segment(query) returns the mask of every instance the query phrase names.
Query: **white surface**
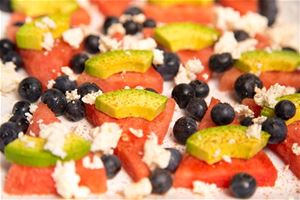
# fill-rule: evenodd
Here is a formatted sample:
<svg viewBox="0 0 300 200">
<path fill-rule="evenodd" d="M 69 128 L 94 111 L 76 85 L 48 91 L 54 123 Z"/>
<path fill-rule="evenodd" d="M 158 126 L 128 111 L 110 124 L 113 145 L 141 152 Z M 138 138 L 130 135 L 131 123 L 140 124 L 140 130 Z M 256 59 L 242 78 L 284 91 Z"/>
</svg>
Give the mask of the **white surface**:
<svg viewBox="0 0 300 200">
<path fill-rule="evenodd" d="M 288 170 L 284 164 L 278 157 L 268 150 L 265 150 L 270 157 L 278 171 L 278 178 L 275 187 L 259 187 L 252 198 L 255 199 L 290 199 L 288 198 L 300 199 L 300 181 Z M 160 196 L 152 195 L 147 198 L 152 199 L 196 199 L 203 198 L 230 199 L 230 197 L 227 190 L 216 191 L 212 194 L 205 196 L 197 195 L 186 189 L 171 189 L 166 195 Z M 114 179 L 108 181 L 108 193 L 98 196 L 91 196 L 90 199 L 100 198 L 107 199 L 118 199 L 123 198 L 118 194 L 130 183 L 130 179 L 123 169 Z M 280 5 L 282 9 L 281 15 L 281 19 L 287 20 L 288 22 L 297 24 L 298 36 L 300 32 L 300 0 L 282 0 Z M 19 100 L 18 95 L 15 93 L 4 96 L 1 96 L 1 119 L 6 113 L 10 113 L 15 102 Z M 218 84 L 216 80 L 213 80 L 209 82 L 211 93 L 206 99 L 208 103 L 212 95 L 226 102 L 233 102 L 229 94 L 218 91 Z M 176 109 L 175 113 L 166 138 L 163 145 L 167 147 L 174 146 L 179 149 L 184 150 L 182 146 L 174 143 L 172 136 L 172 128 L 175 121 L 182 115 L 182 111 Z M 1 191 L 1 199 L 20 199 L 20 196 L 10 196 L 2 192 L 5 175 L 9 165 L 8 163 L 4 161 L 2 154 L 1 155 L 1 179 L 0 183 Z M 1 38 L 3 37 L 3 33 L 5 30 L 4 26 L 7 21 L 7 15 L 0 13 L 1 22 L 0 24 Z M 22 199 L 53 199 L 58 197 L 50 196 L 22 196 Z M 173 83 L 168 82 L 164 86 L 164 94 L 170 96 Z M 64 120 L 68 126 L 77 126 L 78 124 L 72 123 Z M 83 120 L 78 123 L 87 124 L 86 120 Z M 294 41 L 299 44 L 299 39 Z M 101 19 L 97 21 L 101 22 Z"/>
</svg>

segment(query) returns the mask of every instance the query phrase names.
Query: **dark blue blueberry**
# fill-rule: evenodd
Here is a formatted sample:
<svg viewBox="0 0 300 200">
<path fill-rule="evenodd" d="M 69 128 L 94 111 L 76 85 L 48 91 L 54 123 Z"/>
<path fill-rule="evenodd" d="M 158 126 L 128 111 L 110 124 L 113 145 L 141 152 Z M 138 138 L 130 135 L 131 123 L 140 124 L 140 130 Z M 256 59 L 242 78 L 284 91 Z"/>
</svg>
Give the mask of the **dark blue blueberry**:
<svg viewBox="0 0 300 200">
<path fill-rule="evenodd" d="M 175 123 L 173 129 L 173 134 L 176 140 L 181 144 L 185 144 L 187 139 L 193 134 L 197 131 L 197 124 L 195 120 L 193 118 L 189 117 L 180 117 Z"/>
<path fill-rule="evenodd" d="M 136 15 L 144 13 L 143 12 L 141 8 L 133 6 L 134 7 L 131 7 L 127 8 L 124 12 L 124 14 L 129 15 Z"/>
<path fill-rule="evenodd" d="M 7 54 L 7 53 L 15 50 L 15 45 L 11 40 L 7 39 L 1 39 L 0 42 L 0 57 L 3 58 L 3 56 Z"/>
<path fill-rule="evenodd" d="M 205 101 L 201 98 L 193 97 L 189 102 L 186 108 L 186 111 L 188 115 L 198 121 L 202 121 L 201 120 L 205 114 L 207 110 L 207 105 Z"/>
<path fill-rule="evenodd" d="M 281 119 L 276 117 L 272 117 L 263 122 L 262 126 L 262 130 L 263 130 L 269 133 L 271 136 L 269 139 L 268 143 L 271 144 L 278 144 L 282 142 L 286 139 L 287 135 L 287 127 L 284 120 Z"/>
<path fill-rule="evenodd" d="M 223 53 L 221 54 L 215 54 L 210 57 L 209 62 L 209 67 L 213 72 L 220 73 L 224 72 L 232 68 L 234 61 L 230 53 Z"/>
<path fill-rule="evenodd" d="M 29 122 L 25 116 L 21 115 L 15 115 L 13 116 L 8 120 L 15 123 L 17 128 L 18 132 L 21 132 L 26 133 L 27 130 L 29 125 Z"/>
<path fill-rule="evenodd" d="M 157 71 L 159 72 L 165 81 L 167 81 L 171 80 L 177 75 L 179 68 L 180 64 L 180 60 L 178 56 L 174 53 L 168 52 L 164 52 L 164 63 L 159 65 L 156 65 L 154 66 L 156 70 Z"/>
<path fill-rule="evenodd" d="M 143 27 L 146 28 L 155 28 L 156 27 L 156 23 L 153 19 L 149 19 L 149 18 L 145 20 L 143 24 Z"/>
<path fill-rule="evenodd" d="M 18 115 L 25 116 L 25 113 L 30 112 L 30 102 L 28 101 L 22 100 L 17 102 L 16 102 L 13 107 L 12 112 L 13 115 Z"/>
<path fill-rule="evenodd" d="M 56 116 L 58 116 L 62 115 L 65 111 L 65 109 L 67 105 L 67 101 L 65 96 L 60 90 L 54 89 L 49 89 L 42 95 L 41 99 L 43 103 L 47 104 L 48 107 L 54 112 Z"/>
<path fill-rule="evenodd" d="M 156 93 L 158 93 L 155 89 L 151 88 L 145 88 L 145 90 Z"/>
<path fill-rule="evenodd" d="M 287 120 L 293 117 L 296 113 L 296 107 L 294 103 L 288 100 L 283 100 L 279 102 L 278 102 L 275 107 L 275 112 L 276 116 L 282 119 Z"/>
<path fill-rule="evenodd" d="M 68 102 L 66 107 L 65 110 L 64 116 L 69 120 L 75 122 L 76 122 L 84 118 L 85 116 L 85 108 L 83 103 L 79 100 L 73 100 L 69 102 Z"/>
<path fill-rule="evenodd" d="M 70 66 L 74 72 L 74 73 L 79 74 L 83 72 L 85 67 L 85 63 L 88 58 L 89 58 L 87 54 L 83 53 L 79 53 L 81 54 L 77 54 L 73 56 L 70 62 Z"/>
<path fill-rule="evenodd" d="M 41 82 L 37 79 L 33 77 L 28 77 L 24 79 L 20 82 L 18 89 L 18 92 L 20 96 L 24 99 L 30 101 L 28 102 L 33 102 L 37 101 L 40 97 L 42 93 L 42 86 Z"/>
<path fill-rule="evenodd" d="M 24 63 L 22 57 L 15 51 L 11 51 L 7 52 L 7 53 L 3 55 L 3 61 L 4 63 L 9 62 L 13 62 L 15 65 L 17 70 L 18 69 L 24 67 Z"/>
<path fill-rule="evenodd" d="M 0 3 L 0 10 L 4 12 L 12 12 L 11 1 L 12 0 L 1 0 Z"/>
<path fill-rule="evenodd" d="M 142 27 L 141 25 L 131 20 L 129 20 L 125 22 L 124 21 L 123 26 L 125 30 L 127 35 L 134 35 L 141 31 Z"/>
<path fill-rule="evenodd" d="M 103 26 L 103 32 L 106 34 L 107 33 L 110 26 L 114 24 L 119 23 L 119 19 L 117 17 L 113 16 L 107 16 L 105 19 Z"/>
<path fill-rule="evenodd" d="M 67 92 L 65 91 L 71 91 L 75 89 L 76 89 L 77 86 L 76 81 L 73 81 L 69 79 L 69 76 L 65 75 L 64 75 L 57 77 L 55 80 L 55 85 L 54 83 L 53 88 L 55 88 L 59 90 L 64 94 Z"/>
<path fill-rule="evenodd" d="M 238 42 L 243 41 L 251 37 L 249 35 L 246 31 L 240 30 L 236 30 L 232 33 L 234 33 L 234 36 L 235 38 Z"/>
<path fill-rule="evenodd" d="M 285 51 L 297 52 L 298 51 L 294 48 L 290 47 L 283 47 L 282 50 Z"/>
<path fill-rule="evenodd" d="M 230 184 L 229 189 L 233 196 L 237 198 L 241 198 L 246 199 L 244 198 L 249 198 L 253 195 L 256 190 L 257 185 L 256 182 L 255 178 L 248 174 L 244 173 L 239 173 L 235 175 L 234 175 L 230 182 Z"/>
<path fill-rule="evenodd" d="M 243 126 L 247 126 L 247 127 L 253 124 L 253 120 L 252 122 L 253 118 L 249 117 L 246 117 L 244 118 L 240 121 L 240 124 Z"/>
<path fill-rule="evenodd" d="M 232 107 L 232 106 L 227 103 L 219 103 L 213 107 L 211 111 L 211 117 L 215 124 L 218 125 L 225 125 L 229 124 L 233 121 L 235 117 L 235 113 L 233 108 Z"/>
<path fill-rule="evenodd" d="M 183 84 L 176 85 L 173 90 L 172 93 L 172 98 L 174 98 L 179 107 L 183 109 L 184 108 L 186 108 L 187 104 L 188 104 L 191 98 L 195 97 L 195 91 L 192 86 L 191 86 L 187 84 L 181 83 Z"/>
<path fill-rule="evenodd" d="M 273 25 L 276 20 L 276 19 L 278 12 L 277 1 L 275 0 L 259 0 L 258 3 L 258 9 L 260 14 L 264 16 L 268 19 L 268 26 L 269 26 Z"/>
<path fill-rule="evenodd" d="M 24 25 L 26 23 L 23 21 L 18 21 L 14 23 L 14 26 L 20 27 Z"/>
<path fill-rule="evenodd" d="M 15 123 L 11 122 L 6 122 L 0 126 L 0 151 L 4 152 L 3 151 L 5 146 L 11 142 L 18 138 L 18 134 L 19 132 L 17 127 Z"/>
<path fill-rule="evenodd" d="M 92 53 L 90 54 L 95 54 L 100 52 L 99 47 L 99 38 L 100 40 L 99 36 L 95 35 L 89 35 L 85 38 L 84 42 L 84 46 L 87 52 Z"/>
<path fill-rule="evenodd" d="M 150 181 L 152 186 L 152 193 L 157 194 L 163 194 L 167 192 L 172 186 L 173 182 L 173 180 L 169 171 L 165 170 L 166 169 L 162 169 L 156 168 L 151 174 L 149 178 Z"/>
<path fill-rule="evenodd" d="M 173 173 L 174 172 L 175 172 L 180 163 L 181 159 L 182 159 L 182 155 L 181 154 L 177 149 L 171 148 L 167 148 L 171 153 L 171 155 L 170 160 L 168 165 L 165 169 Z"/>
<path fill-rule="evenodd" d="M 121 169 L 121 162 L 119 158 L 117 156 L 113 155 L 103 155 L 101 158 L 102 162 L 103 162 L 108 179 L 111 179 L 115 177 Z"/>
<path fill-rule="evenodd" d="M 255 75 L 253 74 L 247 73 L 242 75 L 235 81 L 234 88 L 236 93 L 240 100 L 244 99 L 245 98 L 253 98 L 255 94 L 255 87 L 262 88 L 263 86 L 263 84 L 261 80 Z"/>
<path fill-rule="evenodd" d="M 90 93 L 96 92 L 100 90 L 101 90 L 95 83 L 91 83 L 87 82 L 79 86 L 77 91 L 78 93 L 81 97 L 81 98 Z"/>
<path fill-rule="evenodd" d="M 197 80 L 193 80 L 195 81 L 192 81 L 188 84 L 194 88 L 196 97 L 203 98 L 207 97 L 209 93 L 209 88 L 208 84 L 203 81 Z"/>
</svg>

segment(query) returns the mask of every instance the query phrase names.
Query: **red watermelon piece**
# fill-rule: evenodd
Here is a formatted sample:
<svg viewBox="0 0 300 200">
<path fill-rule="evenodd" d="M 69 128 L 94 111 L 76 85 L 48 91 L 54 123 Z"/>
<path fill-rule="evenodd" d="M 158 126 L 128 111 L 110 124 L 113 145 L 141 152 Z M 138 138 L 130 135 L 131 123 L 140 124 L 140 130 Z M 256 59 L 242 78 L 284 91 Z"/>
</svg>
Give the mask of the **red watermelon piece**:
<svg viewBox="0 0 300 200">
<path fill-rule="evenodd" d="M 86 105 L 86 115 L 89 122 L 95 126 L 99 126 L 106 122 L 114 122 L 120 125 L 123 130 L 122 136 L 117 147 L 115 151 L 116 154 L 120 159 L 124 168 L 134 181 L 137 181 L 144 177 L 148 176 L 150 172 L 146 164 L 142 160 L 142 156 L 144 143 L 150 133 L 153 132 L 158 136 L 159 143 L 161 143 L 164 138 L 167 131 L 174 112 L 175 102 L 173 99 L 169 99 L 167 103 L 166 109 L 158 116 L 152 121 L 148 121 L 144 119 L 140 118 L 132 118 L 116 119 L 109 116 L 99 111 L 92 105 Z M 142 129 L 144 134 L 143 138 L 138 138 L 129 132 L 129 128 Z"/>
<path fill-rule="evenodd" d="M 92 3 L 96 5 L 103 14 L 103 15 L 108 16 L 120 16 L 123 12 L 129 5 L 131 1 L 132 0 L 91 0 Z"/>
<path fill-rule="evenodd" d="M 265 72 L 261 73 L 260 78 L 262 81 L 265 87 L 268 88 L 272 85 L 276 84 L 277 83 L 281 85 L 294 87 L 296 88 L 300 88 L 300 71 L 295 71 L 293 72 Z"/>
<path fill-rule="evenodd" d="M 161 76 L 155 69 L 151 67 L 147 72 L 143 73 L 131 72 L 121 73 L 113 75 L 106 79 L 102 79 L 95 77 L 89 75 L 85 73 L 82 73 L 77 80 L 78 85 L 82 84 L 86 82 L 92 82 L 98 85 L 102 90 L 106 92 L 124 88 L 126 86 L 133 88 L 137 86 L 141 86 L 145 88 L 152 88 L 156 90 L 157 92 L 161 93 L 163 89 L 163 80 Z"/>
<path fill-rule="evenodd" d="M 231 178 L 236 174 L 242 172 L 247 173 L 253 176 L 256 180 L 258 186 L 274 186 L 275 182 L 277 178 L 277 171 L 273 164 L 266 154 L 262 151 L 256 155 L 252 158 L 247 160 L 239 159 L 232 159 L 232 163 L 228 163 L 224 161 L 221 161 L 212 165 L 207 164 L 207 163 L 189 155 L 185 155 L 176 172 L 175 173 L 173 187 L 180 187 L 193 188 L 193 182 L 198 180 L 199 181 L 215 184 L 219 187 L 228 187 L 230 183 Z"/>
<path fill-rule="evenodd" d="M 90 16 L 88 12 L 84 9 L 82 8 L 77 9 L 75 12 L 72 13 L 71 18 L 71 26 L 78 26 L 83 24 L 84 25 L 88 25 L 90 22 Z"/>
<path fill-rule="evenodd" d="M 232 7 L 234 9 L 238 11 L 242 14 L 246 14 L 248 12 L 257 12 L 258 8 L 258 0 L 219 0 L 219 2 L 222 6 L 227 7 Z"/>
<path fill-rule="evenodd" d="M 294 174 L 300 179 L 300 156 L 297 156 L 294 152 L 293 154 L 292 148 L 293 144 L 297 144 L 300 145 L 300 120 L 288 125 L 288 135 L 286 139 L 283 143 L 271 145 L 268 145 L 270 149 L 276 153 L 289 167 Z"/>
<path fill-rule="evenodd" d="M 242 100 L 242 104 L 247 105 L 254 113 L 255 117 L 256 117 L 260 116 L 260 112 L 261 114 L 262 107 L 256 104 L 254 100 L 255 99 L 248 98 L 246 98 Z"/>
<path fill-rule="evenodd" d="M 255 38 L 258 42 L 258 44 L 256 46 L 257 49 L 265 49 L 265 48 L 270 46 L 271 44 L 271 43 L 270 39 L 266 36 L 262 34 L 257 34 L 256 33 Z"/>
<path fill-rule="evenodd" d="M 216 99 L 217 98 L 212 97 L 210 103 L 206 112 L 204 116 L 198 126 L 198 128 L 199 130 L 207 128 L 216 126 L 214 122 L 212 121 L 211 116 L 211 111 L 213 107 L 219 103 L 220 103 L 220 100 Z"/>
<path fill-rule="evenodd" d="M 43 103 L 39 103 L 38 106 L 38 107 L 34 113 L 33 112 L 32 122 L 29 126 L 27 131 L 28 132 L 26 133 L 31 135 L 32 133 L 36 136 L 38 136 L 40 131 L 39 124 L 38 122 L 41 120 L 43 124 L 47 125 L 55 122 L 60 122 L 60 121 L 55 115 L 48 107 L 47 105 Z"/>
<path fill-rule="evenodd" d="M 13 41 L 14 43 L 16 40 L 16 34 L 19 28 L 20 27 L 13 25 L 17 22 L 24 22 L 26 17 L 24 14 L 15 12 L 11 14 L 10 19 L 6 28 L 6 34 L 7 38 Z"/>
<path fill-rule="evenodd" d="M 223 73 L 220 78 L 219 83 L 219 89 L 222 91 L 230 91 L 234 89 L 234 84 L 238 77 L 242 75 L 244 73 L 238 69 L 234 67 L 229 70 Z"/>
</svg>

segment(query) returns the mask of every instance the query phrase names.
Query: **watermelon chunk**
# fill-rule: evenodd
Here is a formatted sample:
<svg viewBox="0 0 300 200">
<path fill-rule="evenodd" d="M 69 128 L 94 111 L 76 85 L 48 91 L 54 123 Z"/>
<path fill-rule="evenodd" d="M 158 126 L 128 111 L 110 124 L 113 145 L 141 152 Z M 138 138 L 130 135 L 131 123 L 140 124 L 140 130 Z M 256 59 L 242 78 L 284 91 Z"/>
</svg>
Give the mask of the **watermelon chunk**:
<svg viewBox="0 0 300 200">
<path fill-rule="evenodd" d="M 104 14 L 102 15 L 109 16 L 120 16 L 123 12 L 129 5 L 131 1 L 132 0 L 91 0 L 92 3 L 96 5 L 97 5 L 98 9 Z"/>
<path fill-rule="evenodd" d="M 74 11 L 71 15 L 71 26 L 88 25 L 90 22 L 90 16 L 88 12 L 84 9 L 82 8 L 77 9 L 75 12 Z"/>
<path fill-rule="evenodd" d="M 264 49 L 270 46 L 271 44 L 271 43 L 270 39 L 266 36 L 262 34 L 257 34 L 256 33 L 255 38 L 258 42 L 258 44 L 256 46 L 257 49 Z"/>
<path fill-rule="evenodd" d="M 240 12 L 242 14 L 246 14 L 248 12 L 257 12 L 258 8 L 258 0 L 239 0 L 241 1 L 233 0 L 219 0 L 219 2 L 222 6 L 227 7 L 231 7 L 236 10 Z"/>
<path fill-rule="evenodd" d="M 297 144 L 300 145 L 300 120 L 289 125 L 288 126 L 288 135 L 286 139 L 283 143 L 270 145 L 268 147 L 278 155 L 286 164 L 290 166 L 291 171 L 300 179 L 300 156 L 297 156 L 294 152 L 293 154 L 292 148 L 293 144 Z"/>
<path fill-rule="evenodd" d="M 265 87 L 268 88 L 276 83 L 281 84 L 279 85 L 289 86 L 297 88 L 300 88 L 300 71 L 296 71 L 292 72 L 265 72 L 261 73 L 260 78 L 262 81 Z"/>
<path fill-rule="evenodd" d="M 167 103 L 166 108 L 161 114 L 152 121 L 148 121 L 144 119 L 140 118 L 132 118 L 116 119 L 109 116 L 99 111 L 92 105 L 86 105 L 86 115 L 89 122 L 95 126 L 99 126 L 106 122 L 114 122 L 120 125 L 123 130 L 121 138 L 115 151 L 116 154 L 120 159 L 124 168 L 134 181 L 137 181 L 144 177 L 148 176 L 150 172 L 146 164 L 142 160 L 142 156 L 144 143 L 148 135 L 152 132 L 156 134 L 158 138 L 159 143 L 162 143 L 163 140 L 167 131 L 174 112 L 175 102 L 173 99 L 169 99 Z M 144 134 L 142 138 L 138 138 L 131 133 L 130 134 L 129 128 L 142 129 Z"/>
<path fill-rule="evenodd" d="M 56 122 L 60 122 L 60 121 L 55 115 L 48 107 L 47 105 L 43 103 L 39 103 L 38 106 L 38 107 L 34 113 L 33 112 L 32 122 L 29 126 L 27 132 L 29 135 L 33 134 L 36 136 L 38 136 L 40 131 L 39 124 L 38 122 L 40 121 L 45 125 Z"/>
<path fill-rule="evenodd" d="M 180 187 L 193 188 L 193 182 L 196 180 L 215 184 L 219 187 L 228 187 L 231 179 L 236 173 L 244 172 L 249 174 L 253 176 L 256 180 L 258 186 L 274 186 L 275 182 L 277 178 L 277 171 L 273 164 L 266 154 L 262 150 L 252 158 L 248 160 L 238 159 L 232 159 L 232 163 L 228 163 L 224 161 L 221 161 L 212 165 L 210 165 L 194 157 L 189 155 L 185 155 L 176 172 L 174 178 L 174 187 Z"/>
<path fill-rule="evenodd" d="M 11 14 L 10 19 L 6 28 L 6 34 L 7 38 L 13 41 L 14 43 L 16 40 L 16 34 L 19 29 L 19 26 L 15 26 L 14 24 L 18 22 L 25 22 L 26 16 L 24 14 L 15 12 Z"/>
<path fill-rule="evenodd" d="M 143 73 L 131 72 L 121 73 L 113 75 L 106 79 L 102 79 L 88 75 L 88 74 L 84 73 L 79 76 L 77 80 L 78 85 L 82 84 L 86 82 L 92 82 L 98 85 L 102 90 L 106 92 L 124 88 L 126 86 L 130 86 L 128 87 L 134 88 L 137 86 L 141 86 L 145 88 L 152 88 L 156 90 L 157 92 L 161 93 L 163 89 L 163 80 L 160 74 L 151 67 L 147 72 Z"/>
<path fill-rule="evenodd" d="M 256 104 L 254 100 L 255 99 L 248 98 L 246 98 L 242 100 L 242 104 L 243 104 L 247 106 L 254 112 L 254 116 L 256 117 L 260 116 L 260 115 L 262 108 L 262 107 Z"/>
<path fill-rule="evenodd" d="M 229 70 L 225 72 L 221 75 L 221 77 L 219 81 L 219 89 L 222 91 L 229 91 L 234 89 L 234 84 L 238 77 L 242 75 L 244 73 L 238 69 L 234 67 Z"/>
</svg>

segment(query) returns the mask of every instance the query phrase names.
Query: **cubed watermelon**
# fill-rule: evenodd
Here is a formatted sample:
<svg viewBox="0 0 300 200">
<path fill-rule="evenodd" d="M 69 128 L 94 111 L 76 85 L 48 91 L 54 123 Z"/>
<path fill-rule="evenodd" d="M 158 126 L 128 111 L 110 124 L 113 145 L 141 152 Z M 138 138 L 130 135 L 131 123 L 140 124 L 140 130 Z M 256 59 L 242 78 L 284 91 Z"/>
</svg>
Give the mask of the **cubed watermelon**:
<svg viewBox="0 0 300 200">
<path fill-rule="evenodd" d="M 256 104 L 254 100 L 255 99 L 248 98 L 246 98 L 242 100 L 242 104 L 248 106 L 254 113 L 255 117 L 261 116 L 260 115 L 262 108 L 262 107 Z"/>
<path fill-rule="evenodd" d="M 132 0 L 91 0 L 92 3 L 96 5 L 103 14 L 103 15 L 108 16 L 120 16 L 123 12 L 129 5 L 131 1 Z"/>
<path fill-rule="evenodd" d="M 6 34 L 7 38 L 13 41 L 14 43 L 16 40 L 16 34 L 19 29 L 19 26 L 16 26 L 15 23 L 20 22 L 25 22 L 26 16 L 24 14 L 15 12 L 11 14 L 8 24 L 6 28 Z"/>
<path fill-rule="evenodd" d="M 265 87 L 268 88 L 272 85 L 276 84 L 277 83 L 281 85 L 293 87 L 298 88 L 300 88 L 300 71 L 295 71 L 293 72 L 265 72 L 261 73 L 260 78 L 262 81 Z"/>
<path fill-rule="evenodd" d="M 222 74 L 219 80 L 219 89 L 222 91 L 229 91 L 234 89 L 234 84 L 238 77 L 242 75 L 244 73 L 238 69 L 234 67 Z"/>
<path fill-rule="evenodd" d="M 231 7 L 236 10 L 240 12 L 242 14 L 246 14 L 248 12 L 257 12 L 258 8 L 258 0 L 225 0 L 219 0 L 219 3 L 223 6 L 227 7 Z"/>
<path fill-rule="evenodd" d="M 72 13 L 71 18 L 71 26 L 88 25 L 90 22 L 90 16 L 88 12 L 84 9 L 82 8 L 77 9 L 75 12 Z"/>
</svg>

